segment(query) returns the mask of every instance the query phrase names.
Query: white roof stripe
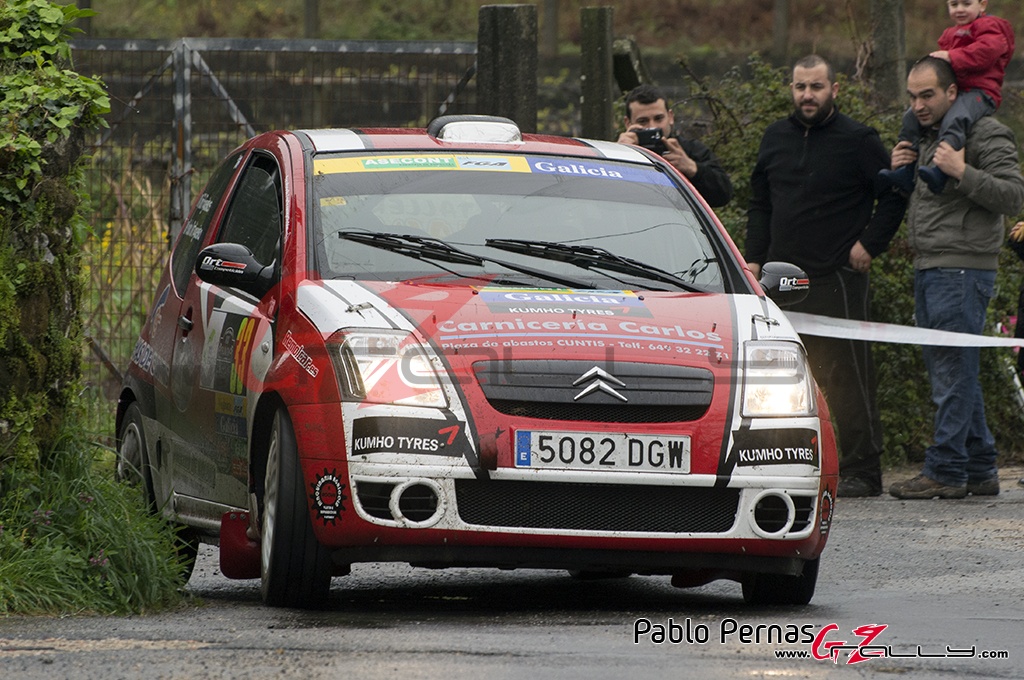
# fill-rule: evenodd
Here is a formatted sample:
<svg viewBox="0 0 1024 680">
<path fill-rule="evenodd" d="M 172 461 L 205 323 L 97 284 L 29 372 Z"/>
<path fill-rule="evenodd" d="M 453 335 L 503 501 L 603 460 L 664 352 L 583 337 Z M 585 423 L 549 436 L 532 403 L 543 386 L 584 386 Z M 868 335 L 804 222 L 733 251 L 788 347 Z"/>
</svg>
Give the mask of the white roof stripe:
<svg viewBox="0 0 1024 680">
<path fill-rule="evenodd" d="M 324 130 L 298 130 L 310 138 L 317 152 L 362 150 L 368 148 L 357 133 L 348 129 L 328 129 Z"/>
<path fill-rule="evenodd" d="M 614 142 L 586 139 L 578 139 L 582 142 L 591 146 L 602 153 L 606 158 L 625 161 L 645 163 L 651 165 L 651 160 L 632 147 Z"/>
</svg>

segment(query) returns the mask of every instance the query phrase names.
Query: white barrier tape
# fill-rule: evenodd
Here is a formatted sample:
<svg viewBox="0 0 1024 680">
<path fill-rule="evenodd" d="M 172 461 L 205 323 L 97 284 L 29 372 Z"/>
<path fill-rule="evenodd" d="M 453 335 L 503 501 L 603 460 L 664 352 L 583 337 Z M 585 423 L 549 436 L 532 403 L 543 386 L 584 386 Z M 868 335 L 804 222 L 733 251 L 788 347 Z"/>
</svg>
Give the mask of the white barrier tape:
<svg viewBox="0 0 1024 680">
<path fill-rule="evenodd" d="M 785 312 L 786 316 L 791 322 L 796 331 L 801 334 L 845 339 L 919 345 L 966 347 L 1024 347 L 1024 338 L 982 336 L 978 335 L 875 322 L 851 320 L 796 312 Z"/>
</svg>

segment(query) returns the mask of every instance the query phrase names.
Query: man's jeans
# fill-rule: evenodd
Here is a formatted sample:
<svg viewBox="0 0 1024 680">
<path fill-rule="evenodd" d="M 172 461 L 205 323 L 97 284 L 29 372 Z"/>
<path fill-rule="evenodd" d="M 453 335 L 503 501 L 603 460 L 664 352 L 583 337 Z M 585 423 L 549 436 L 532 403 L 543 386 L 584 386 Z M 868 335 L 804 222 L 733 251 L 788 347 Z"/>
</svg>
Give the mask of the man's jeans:
<svg viewBox="0 0 1024 680">
<path fill-rule="evenodd" d="M 994 477 L 998 474 L 994 439 L 986 423 L 983 398 L 979 379 L 980 363 L 980 348 L 923 346 L 923 355 L 931 382 L 932 399 L 937 408 L 934 431 L 934 443 L 925 452 L 924 474 L 936 481 L 949 486 L 963 486 L 966 482 L 977 483 Z M 934 268 L 915 271 L 915 317 L 919 327 L 977 334 L 982 334 L 989 301 L 993 294 L 996 272 L 991 270 Z"/>
</svg>

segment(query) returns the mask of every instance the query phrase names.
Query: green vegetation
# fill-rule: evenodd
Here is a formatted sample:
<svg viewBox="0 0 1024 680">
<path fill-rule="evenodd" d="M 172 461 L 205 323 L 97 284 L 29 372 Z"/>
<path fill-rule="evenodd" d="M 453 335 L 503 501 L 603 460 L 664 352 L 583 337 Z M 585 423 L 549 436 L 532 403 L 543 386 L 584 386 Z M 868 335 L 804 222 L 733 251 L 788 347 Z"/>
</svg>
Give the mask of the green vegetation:
<svg viewBox="0 0 1024 680">
<path fill-rule="evenodd" d="M 9 0 L 0 4 L 0 198 L 0 612 L 142 611 L 175 598 L 181 575 L 171 528 L 150 514 L 138 490 L 115 482 L 112 457 L 87 444 L 80 427 L 81 298 L 81 245 L 89 228 L 79 209 L 82 201 L 80 160 L 87 131 L 96 131 L 110 107 L 101 83 L 71 71 L 67 38 L 84 12 L 44 0 Z"/>
<path fill-rule="evenodd" d="M 22 467 L 5 469 L 3 477 L 5 493 L 0 498 L 0 614 L 135 613 L 177 603 L 184 565 L 175 552 L 175 536 L 162 518 L 147 512 L 141 488 L 115 481 L 110 454 L 86 444 L 76 432 L 61 438 L 39 471 Z"/>
<path fill-rule="evenodd" d="M 22 464 L 29 464 L 54 442 L 66 411 L 72 404 L 79 357 L 77 303 L 81 296 L 78 248 L 88 226 L 77 209 L 79 204 L 77 162 L 84 146 L 84 130 L 99 125 L 109 106 L 101 85 L 64 68 L 71 56 L 65 40 L 66 26 L 80 13 L 73 8 L 61 8 L 43 0 L 10 2 L 0 7 L 0 75 L 4 97 L 0 107 L 0 309 L 5 311 L 0 329 L 0 376 L 0 451 Z"/>
</svg>

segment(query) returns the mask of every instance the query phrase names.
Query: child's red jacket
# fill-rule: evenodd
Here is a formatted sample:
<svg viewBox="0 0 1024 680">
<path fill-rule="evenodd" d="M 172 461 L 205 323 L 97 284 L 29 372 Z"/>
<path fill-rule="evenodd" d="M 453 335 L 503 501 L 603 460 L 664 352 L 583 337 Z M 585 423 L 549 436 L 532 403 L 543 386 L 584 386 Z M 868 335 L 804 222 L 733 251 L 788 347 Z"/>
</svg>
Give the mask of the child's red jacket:
<svg viewBox="0 0 1024 680">
<path fill-rule="evenodd" d="M 1005 19 L 988 15 L 982 15 L 966 26 L 952 26 L 946 29 L 938 40 L 938 47 L 949 52 L 950 59 L 960 89 L 979 89 L 990 95 L 998 106 L 1001 102 L 1001 89 L 1006 68 L 1014 52 L 1015 44 L 1013 28 Z"/>
</svg>

